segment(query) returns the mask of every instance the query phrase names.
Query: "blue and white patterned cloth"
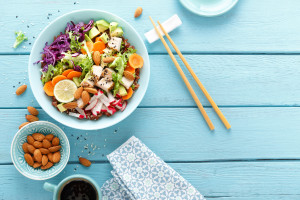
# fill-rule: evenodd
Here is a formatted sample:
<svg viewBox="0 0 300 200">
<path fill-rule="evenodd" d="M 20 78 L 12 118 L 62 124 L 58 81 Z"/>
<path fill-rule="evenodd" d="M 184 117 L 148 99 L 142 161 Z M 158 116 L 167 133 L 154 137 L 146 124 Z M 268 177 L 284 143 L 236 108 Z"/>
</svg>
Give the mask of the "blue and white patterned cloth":
<svg viewBox="0 0 300 200">
<path fill-rule="evenodd" d="M 112 153 L 107 156 L 113 168 L 112 172 L 113 178 L 105 182 L 101 189 L 102 192 L 103 200 L 152 200 L 156 199 L 163 200 L 205 200 L 205 198 L 189 183 L 173 169 L 157 156 L 144 144 L 140 140 L 133 136 L 126 142 Z"/>
</svg>

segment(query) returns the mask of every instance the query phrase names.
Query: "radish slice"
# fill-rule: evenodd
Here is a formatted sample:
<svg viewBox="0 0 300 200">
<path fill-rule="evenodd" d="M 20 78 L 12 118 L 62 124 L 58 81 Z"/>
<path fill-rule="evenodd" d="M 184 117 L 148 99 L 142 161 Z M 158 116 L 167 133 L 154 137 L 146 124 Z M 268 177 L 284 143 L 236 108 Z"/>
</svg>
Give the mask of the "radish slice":
<svg viewBox="0 0 300 200">
<path fill-rule="evenodd" d="M 80 114 L 72 112 L 67 113 L 71 116 L 78 118 L 80 117 Z"/>
<path fill-rule="evenodd" d="M 79 108 L 83 108 L 84 106 L 83 100 L 80 98 L 77 100 L 77 104 Z"/>
<path fill-rule="evenodd" d="M 116 111 L 116 109 L 114 107 L 110 106 L 108 106 L 108 108 L 107 112 L 111 114 L 112 116 Z"/>
<path fill-rule="evenodd" d="M 110 102 L 114 102 L 116 100 L 112 94 L 113 93 L 109 92 L 107 94 L 108 96 L 108 100 L 109 98 Z"/>
<path fill-rule="evenodd" d="M 101 110 L 101 112 L 107 112 L 107 108 L 103 103 Z"/>
<path fill-rule="evenodd" d="M 99 93 L 96 93 L 96 94 L 92 96 L 89 102 L 91 105 L 91 103 L 99 98 Z"/>
<path fill-rule="evenodd" d="M 89 110 L 93 109 L 96 105 L 98 101 L 98 99 L 94 99 L 85 109 L 85 110 Z"/>
<path fill-rule="evenodd" d="M 123 105 L 121 109 L 121 111 L 124 111 L 127 105 L 127 101 L 124 101 Z"/>
<path fill-rule="evenodd" d="M 77 110 L 80 115 L 82 115 L 83 118 L 86 118 L 86 115 L 84 110 L 78 107 L 74 108 Z"/>
<path fill-rule="evenodd" d="M 104 105 L 109 106 L 110 105 L 110 101 L 105 95 L 101 95 L 100 98 L 101 101 Z"/>
<path fill-rule="evenodd" d="M 122 97 L 118 94 L 116 94 L 116 98 L 120 98 Z"/>
<path fill-rule="evenodd" d="M 95 106 L 92 110 L 92 114 L 95 116 L 97 116 L 101 111 L 103 103 L 99 100 L 98 100 L 96 105 Z"/>
</svg>

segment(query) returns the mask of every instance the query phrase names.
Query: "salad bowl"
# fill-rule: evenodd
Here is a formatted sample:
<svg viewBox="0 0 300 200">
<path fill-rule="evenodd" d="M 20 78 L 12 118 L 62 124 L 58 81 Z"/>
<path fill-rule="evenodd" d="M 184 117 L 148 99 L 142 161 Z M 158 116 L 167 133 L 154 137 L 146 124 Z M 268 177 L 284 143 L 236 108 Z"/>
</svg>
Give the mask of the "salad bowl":
<svg viewBox="0 0 300 200">
<path fill-rule="evenodd" d="M 148 53 L 144 43 L 142 39 L 132 26 L 127 22 L 121 18 L 113 14 L 104 11 L 87 9 L 88 10 L 79 10 L 68 13 L 58 18 L 48 25 L 40 34 L 34 44 L 29 59 L 28 70 L 30 83 L 34 96 L 44 111 L 57 121 L 67 126 L 78 129 L 89 130 L 93 130 L 102 129 L 116 124 L 130 115 L 135 110 L 142 100 L 147 89 L 150 76 L 150 65 Z M 50 43 L 53 41 L 53 37 L 59 34 L 65 30 L 67 24 L 71 21 L 75 23 L 83 22 L 87 23 L 91 20 L 98 20 L 103 19 L 109 21 L 114 21 L 118 23 L 120 27 L 122 27 L 124 31 L 124 36 L 137 50 L 139 54 L 144 60 L 144 64 L 139 77 L 139 87 L 134 94 L 132 98 L 128 100 L 127 106 L 125 110 L 117 113 L 109 117 L 104 116 L 97 120 L 79 120 L 78 118 L 72 117 L 64 113 L 60 113 L 55 107 L 51 105 L 52 102 L 50 97 L 45 94 L 41 80 L 41 68 L 40 64 L 33 64 L 37 61 L 41 59 L 41 52 L 42 52 L 46 42 Z"/>
</svg>

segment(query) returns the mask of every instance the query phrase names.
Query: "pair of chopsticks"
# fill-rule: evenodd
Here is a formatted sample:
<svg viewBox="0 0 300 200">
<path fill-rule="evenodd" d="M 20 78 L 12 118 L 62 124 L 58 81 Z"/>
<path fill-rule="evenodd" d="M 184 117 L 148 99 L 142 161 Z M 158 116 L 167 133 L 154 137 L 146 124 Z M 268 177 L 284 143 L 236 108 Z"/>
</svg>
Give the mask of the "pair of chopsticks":
<svg viewBox="0 0 300 200">
<path fill-rule="evenodd" d="M 165 40 L 161 34 L 151 16 L 149 16 L 150 19 L 159 37 L 175 65 L 177 69 L 188 89 L 198 107 L 206 122 L 210 129 L 210 130 L 214 130 L 214 126 L 202 105 L 185 75 L 169 47 Z M 231 126 L 217 105 L 207 91 L 190 66 L 182 54 L 173 41 L 169 35 L 165 30 L 159 21 L 157 21 L 162 31 L 166 36 L 169 41 L 177 53 L 196 82 L 204 94 L 223 123 L 226 128 L 230 130 Z"/>
</svg>

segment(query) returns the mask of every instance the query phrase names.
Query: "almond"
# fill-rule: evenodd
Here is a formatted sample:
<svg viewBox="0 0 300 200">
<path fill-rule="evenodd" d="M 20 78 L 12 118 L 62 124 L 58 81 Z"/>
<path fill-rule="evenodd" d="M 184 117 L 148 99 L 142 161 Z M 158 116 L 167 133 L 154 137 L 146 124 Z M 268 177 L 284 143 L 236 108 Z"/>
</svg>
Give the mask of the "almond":
<svg viewBox="0 0 300 200">
<path fill-rule="evenodd" d="M 42 170 L 45 170 L 50 168 L 54 165 L 53 164 L 52 162 L 48 162 L 46 165 L 41 167 Z"/>
<path fill-rule="evenodd" d="M 75 91 L 74 96 L 75 99 L 79 99 L 80 98 L 83 91 L 83 87 L 80 87 Z"/>
<path fill-rule="evenodd" d="M 30 123 L 31 122 L 26 122 L 22 123 L 19 127 L 19 129 L 23 128 L 24 126 Z"/>
<path fill-rule="evenodd" d="M 33 164 L 33 168 L 37 168 L 41 166 L 43 164 L 36 162 Z"/>
<path fill-rule="evenodd" d="M 126 71 L 125 70 L 123 74 L 127 79 L 132 80 L 136 79 L 135 78 L 134 75 L 130 72 Z"/>
<path fill-rule="evenodd" d="M 40 142 L 44 140 L 45 136 L 43 134 L 39 133 L 35 133 L 31 135 L 33 136 L 32 137 L 37 141 L 41 141 Z"/>
<path fill-rule="evenodd" d="M 110 63 L 114 61 L 116 59 L 113 57 L 105 57 L 104 59 L 103 57 L 103 62 L 106 63 Z"/>
<path fill-rule="evenodd" d="M 34 141 L 35 141 L 33 137 L 30 135 L 28 135 L 27 138 L 27 142 L 32 145 L 33 145 Z"/>
<path fill-rule="evenodd" d="M 28 143 L 24 143 L 22 146 L 22 148 L 25 153 L 29 153 L 28 148 L 29 143 L 28 145 Z"/>
<path fill-rule="evenodd" d="M 91 164 L 91 163 L 88 159 L 81 157 L 80 156 L 79 161 L 83 166 L 89 167 Z"/>
<path fill-rule="evenodd" d="M 29 153 L 33 154 L 36 149 L 33 145 L 29 144 L 28 143 L 27 148 L 29 152 Z"/>
<path fill-rule="evenodd" d="M 95 51 L 93 54 L 93 60 L 95 64 L 95 65 L 99 66 L 101 61 L 101 55 L 99 51 Z"/>
<path fill-rule="evenodd" d="M 48 157 L 45 155 L 43 155 L 42 158 L 42 165 L 45 166 L 48 162 Z"/>
<path fill-rule="evenodd" d="M 140 7 L 138 7 L 135 12 L 134 15 L 135 18 L 139 17 L 142 13 L 143 9 Z"/>
<path fill-rule="evenodd" d="M 30 122 L 38 121 L 39 119 L 39 118 L 33 115 L 26 115 L 26 119 Z"/>
<path fill-rule="evenodd" d="M 27 85 L 23 85 L 19 87 L 18 87 L 16 91 L 16 95 L 20 95 L 24 93 L 27 88 Z"/>
<path fill-rule="evenodd" d="M 39 149 L 43 155 L 46 155 L 50 153 L 50 151 L 48 149 L 44 148 L 39 148 Z"/>
<path fill-rule="evenodd" d="M 81 97 L 84 105 L 88 104 L 89 100 L 90 100 L 90 96 L 88 92 L 87 91 L 83 91 Z"/>
<path fill-rule="evenodd" d="M 84 87 L 84 91 L 87 91 L 88 93 L 95 94 L 97 93 L 97 89 L 93 88 L 86 87 L 85 89 Z"/>
<path fill-rule="evenodd" d="M 52 145 L 55 146 L 59 145 L 60 142 L 58 137 L 54 137 L 52 141 Z"/>
<path fill-rule="evenodd" d="M 48 153 L 47 156 L 49 161 L 53 162 L 53 153 Z"/>
<path fill-rule="evenodd" d="M 61 157 L 61 155 L 59 151 L 54 153 L 53 154 L 53 159 L 52 157 L 53 163 L 58 163 L 60 161 Z"/>
<path fill-rule="evenodd" d="M 33 166 L 34 162 L 32 156 L 30 154 L 26 153 L 25 152 L 24 157 L 26 162 L 31 166 Z"/>
<path fill-rule="evenodd" d="M 49 151 L 53 153 L 59 151 L 61 147 L 60 145 L 58 146 L 54 146 L 49 148 Z"/>
<path fill-rule="evenodd" d="M 51 142 L 53 140 L 54 136 L 53 134 L 49 134 L 45 136 L 45 140 L 46 139 Z"/>
<path fill-rule="evenodd" d="M 44 148 L 48 149 L 49 148 L 53 145 L 46 139 L 44 139 L 42 143 L 43 147 Z"/>
<path fill-rule="evenodd" d="M 38 149 L 37 148 L 34 152 L 34 159 L 38 162 L 42 162 L 42 155 L 40 150 Z"/>
<path fill-rule="evenodd" d="M 36 140 L 33 144 L 34 147 L 37 148 L 42 148 L 43 146 L 43 144 L 41 142 L 37 141 Z"/>
<path fill-rule="evenodd" d="M 68 103 L 67 103 L 63 105 L 65 107 L 63 108 L 69 109 L 73 109 L 77 107 L 77 102 L 70 102 Z"/>
<path fill-rule="evenodd" d="M 36 116 L 37 114 L 38 116 L 39 112 L 36 108 L 29 106 L 27 108 L 29 113 Z"/>
</svg>

